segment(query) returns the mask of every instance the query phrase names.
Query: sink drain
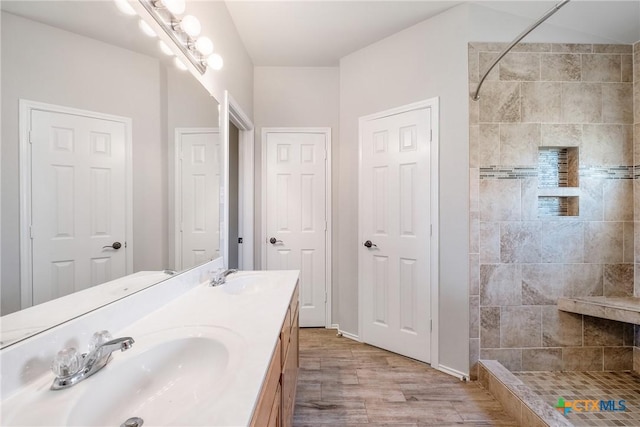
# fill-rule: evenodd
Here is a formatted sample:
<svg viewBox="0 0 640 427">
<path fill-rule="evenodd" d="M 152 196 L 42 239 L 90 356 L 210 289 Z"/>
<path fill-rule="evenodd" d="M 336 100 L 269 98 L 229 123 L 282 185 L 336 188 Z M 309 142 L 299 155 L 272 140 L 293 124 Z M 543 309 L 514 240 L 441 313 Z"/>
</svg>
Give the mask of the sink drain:
<svg viewBox="0 0 640 427">
<path fill-rule="evenodd" d="M 144 420 L 141 418 L 137 417 L 133 417 L 128 419 L 119 427 L 140 427 L 144 424 Z"/>
</svg>

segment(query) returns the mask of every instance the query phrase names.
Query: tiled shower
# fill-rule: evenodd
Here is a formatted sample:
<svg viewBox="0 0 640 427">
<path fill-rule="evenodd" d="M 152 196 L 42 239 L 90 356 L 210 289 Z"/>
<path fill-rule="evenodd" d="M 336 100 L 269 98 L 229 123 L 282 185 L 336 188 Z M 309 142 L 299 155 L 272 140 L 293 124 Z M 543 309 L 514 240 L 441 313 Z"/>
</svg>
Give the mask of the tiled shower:
<svg viewBox="0 0 640 427">
<path fill-rule="evenodd" d="M 629 371 L 634 369 L 634 327 L 630 324 L 560 311 L 556 306 L 558 297 L 613 296 L 640 296 L 640 271 L 633 268 L 640 258 L 640 183 L 636 183 L 640 161 L 640 43 L 629 45 L 554 44 L 522 44 L 515 47 L 488 76 L 478 102 L 470 100 L 470 357 L 472 378 L 477 377 L 477 359 L 496 359 L 511 371 Z M 473 93 L 482 74 L 505 45 L 498 43 L 470 43 L 469 48 L 469 90 Z M 640 368 L 640 347 L 636 352 L 635 370 Z"/>
</svg>

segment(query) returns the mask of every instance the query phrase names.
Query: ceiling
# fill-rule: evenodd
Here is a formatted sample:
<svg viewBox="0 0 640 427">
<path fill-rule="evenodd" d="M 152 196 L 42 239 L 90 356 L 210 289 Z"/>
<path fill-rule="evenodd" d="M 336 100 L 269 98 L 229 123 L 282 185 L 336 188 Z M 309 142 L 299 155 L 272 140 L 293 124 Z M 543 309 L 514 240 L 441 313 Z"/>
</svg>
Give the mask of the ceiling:
<svg viewBox="0 0 640 427">
<path fill-rule="evenodd" d="M 404 1 L 350 0 L 249 0 L 226 0 L 227 7 L 250 56 L 256 66 L 336 66 L 341 58 L 346 55 L 442 12 L 463 2 L 422 0 Z M 148 55 L 160 58 L 167 62 L 171 60 L 159 53 L 156 40 L 143 36 L 137 27 L 137 19 L 121 15 L 111 0 L 77 1 L 13 1 L 1 0 L 0 6 L 3 10 Z M 548 23 L 586 34 L 590 34 L 619 43 L 630 43 L 640 40 L 640 0 L 618 1 L 600 1 L 574 0 L 549 19 Z M 476 1 L 474 3 L 529 20 L 533 22 L 558 1 Z"/>
<path fill-rule="evenodd" d="M 464 2 L 454 1 L 321 1 L 314 0 L 280 1 L 239 1 L 227 0 L 227 7 L 243 42 L 255 66 L 336 66 L 340 58 L 346 55 Z"/>
</svg>

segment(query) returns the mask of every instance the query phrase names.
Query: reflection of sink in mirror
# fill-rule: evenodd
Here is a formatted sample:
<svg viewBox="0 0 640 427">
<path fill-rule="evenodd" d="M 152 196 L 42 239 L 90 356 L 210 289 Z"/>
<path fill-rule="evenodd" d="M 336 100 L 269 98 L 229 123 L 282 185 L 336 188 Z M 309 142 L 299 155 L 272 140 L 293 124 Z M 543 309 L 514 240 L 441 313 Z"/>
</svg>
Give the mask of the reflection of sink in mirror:
<svg viewBox="0 0 640 427">
<path fill-rule="evenodd" d="M 51 378 L 45 378 L 22 396 L 19 404 L 9 410 L 14 415 L 3 419 L 3 425 L 120 425 L 132 417 L 141 417 L 147 425 L 162 425 L 191 424 L 192 417 L 201 413 L 204 405 L 210 405 L 229 385 L 234 380 L 238 365 L 246 351 L 246 343 L 239 335 L 225 328 L 201 326 L 173 328 L 135 337 L 136 342 L 129 352 L 115 354 L 107 366 L 95 375 L 83 382 L 64 390 L 49 390 Z M 23 406 L 38 407 L 38 411 L 27 410 Z"/>
<path fill-rule="evenodd" d="M 221 287 L 226 293 L 233 294 L 245 294 L 258 292 L 267 285 L 265 284 L 264 276 L 259 273 L 242 273 L 238 274 L 233 274 L 227 277 L 226 282 Z"/>
</svg>

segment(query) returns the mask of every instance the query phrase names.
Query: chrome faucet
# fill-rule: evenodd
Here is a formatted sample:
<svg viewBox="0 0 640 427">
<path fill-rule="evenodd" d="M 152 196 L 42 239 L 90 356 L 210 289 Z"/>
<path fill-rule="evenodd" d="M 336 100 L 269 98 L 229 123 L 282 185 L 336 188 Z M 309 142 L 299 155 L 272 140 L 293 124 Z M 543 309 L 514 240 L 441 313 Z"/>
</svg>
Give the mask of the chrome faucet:
<svg viewBox="0 0 640 427">
<path fill-rule="evenodd" d="M 75 348 L 70 348 L 64 349 L 58 353 L 52 364 L 52 369 L 56 376 L 51 387 L 52 390 L 58 390 L 70 387 L 80 382 L 94 374 L 106 366 L 113 352 L 118 350 L 125 351 L 131 348 L 134 342 L 133 338 L 127 337 L 112 339 L 108 330 L 94 333 L 90 346 L 92 349 L 87 353 L 80 355 Z"/>
<path fill-rule="evenodd" d="M 210 281 L 210 286 L 214 286 L 213 287 L 221 285 L 225 283 L 226 283 L 226 277 L 231 274 L 236 273 L 239 271 L 236 269 L 226 269 L 228 270 L 218 269 L 214 274 L 211 280 Z"/>
</svg>

